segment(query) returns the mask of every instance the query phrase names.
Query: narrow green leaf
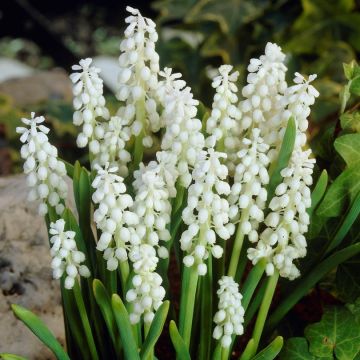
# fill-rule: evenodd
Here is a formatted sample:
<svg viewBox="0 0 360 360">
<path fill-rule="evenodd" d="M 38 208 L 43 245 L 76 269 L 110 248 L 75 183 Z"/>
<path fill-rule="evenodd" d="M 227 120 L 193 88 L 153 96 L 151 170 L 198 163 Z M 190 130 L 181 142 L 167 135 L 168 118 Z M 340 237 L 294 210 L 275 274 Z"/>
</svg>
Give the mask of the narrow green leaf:
<svg viewBox="0 0 360 360">
<path fill-rule="evenodd" d="M 270 317 L 267 324 L 268 328 L 271 329 L 275 327 L 278 323 L 299 300 L 321 279 L 334 268 L 348 259 L 360 253 L 360 243 L 358 243 L 347 247 L 337 252 L 324 260 L 310 272 L 307 276 L 300 280 L 296 287 L 284 300 L 276 309 Z"/>
<path fill-rule="evenodd" d="M 169 329 L 171 340 L 175 349 L 177 356 L 178 360 L 191 360 L 191 358 L 186 345 L 177 328 L 176 324 L 172 319 L 170 322 Z"/>
<path fill-rule="evenodd" d="M 73 189 L 75 202 L 77 210 L 79 211 L 80 205 L 80 194 L 79 183 L 81 170 L 81 166 L 79 162 L 80 161 L 76 161 L 74 165 L 73 180 Z"/>
<path fill-rule="evenodd" d="M 243 294 L 242 305 L 245 310 L 246 310 L 255 291 L 261 279 L 265 269 L 266 265 L 266 259 L 261 259 L 251 270 L 249 273 L 243 286 L 241 292 Z"/>
<path fill-rule="evenodd" d="M 146 360 L 153 351 L 155 345 L 163 330 L 164 325 L 166 320 L 170 304 L 169 301 L 165 301 L 158 309 L 152 322 L 144 343 L 141 349 L 140 356 L 142 360 Z"/>
<path fill-rule="evenodd" d="M 336 233 L 334 237 L 328 247 L 326 251 L 326 254 L 330 252 L 340 244 L 347 234 L 358 217 L 360 213 L 360 192 L 359 192 L 349 210 L 346 215 L 346 216 L 339 229 Z"/>
<path fill-rule="evenodd" d="M 327 187 L 328 181 L 328 175 L 326 170 L 323 170 L 311 195 L 311 206 L 307 211 L 310 216 L 313 212 L 322 199 L 325 193 Z"/>
<path fill-rule="evenodd" d="M 104 286 L 100 280 L 94 278 L 93 285 L 93 291 L 95 299 L 99 307 L 104 319 L 110 335 L 115 348 L 118 355 L 120 354 L 121 349 L 121 345 L 118 340 L 119 334 L 117 326 L 111 306 L 111 299 Z"/>
<path fill-rule="evenodd" d="M 140 359 L 136 343 L 134 338 L 132 329 L 127 310 L 121 299 L 117 294 L 113 294 L 111 299 L 112 307 L 114 315 L 118 328 L 120 335 L 121 340 L 124 347 L 124 351 L 125 353 L 126 359 L 136 360 L 140 360 Z"/>
<path fill-rule="evenodd" d="M 64 163 L 66 170 L 68 176 L 72 179 L 73 179 L 74 173 L 74 166 L 68 162 L 62 159 L 59 159 L 60 161 Z"/>
<path fill-rule="evenodd" d="M 239 358 L 239 360 L 246 360 L 250 359 L 254 351 L 255 343 L 254 339 L 251 338 L 248 342 L 242 354 Z"/>
<path fill-rule="evenodd" d="M 58 360 L 71 360 L 67 354 L 55 337 L 39 317 L 38 317 L 30 311 L 16 304 L 12 304 L 11 306 L 14 313 L 43 343 L 52 351 Z"/>
<path fill-rule="evenodd" d="M 288 122 L 283 141 L 280 150 L 278 157 L 271 172 L 270 181 L 267 188 L 268 192 L 268 201 L 271 200 L 275 192 L 276 187 L 281 183 L 282 179 L 281 172 L 288 164 L 292 154 L 295 142 L 296 134 L 296 125 L 295 120 L 292 116 Z"/>
<path fill-rule="evenodd" d="M 1 353 L 0 355 L 0 359 L 5 360 L 27 360 L 27 359 L 21 356 L 13 354 L 5 353 Z"/>
<path fill-rule="evenodd" d="M 283 342 L 283 337 L 279 336 L 277 336 L 266 348 L 259 352 L 256 356 L 251 359 L 254 360 L 271 360 L 275 359 L 280 352 L 283 346 L 284 340 Z"/>
</svg>

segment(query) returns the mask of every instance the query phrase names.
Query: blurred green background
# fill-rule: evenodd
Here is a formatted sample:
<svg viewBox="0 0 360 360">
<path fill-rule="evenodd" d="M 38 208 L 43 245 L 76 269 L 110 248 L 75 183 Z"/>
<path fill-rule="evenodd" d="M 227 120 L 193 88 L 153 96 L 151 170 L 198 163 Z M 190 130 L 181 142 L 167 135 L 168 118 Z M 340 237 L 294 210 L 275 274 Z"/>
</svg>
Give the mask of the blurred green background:
<svg viewBox="0 0 360 360">
<path fill-rule="evenodd" d="M 295 70 L 307 75 L 314 73 L 319 74 L 315 84 L 321 94 L 311 115 L 310 138 L 314 139 L 318 133 L 322 134 L 338 123 L 339 95 L 345 82 L 342 64 L 358 58 L 360 50 L 360 1 L 349 0 L 170 0 L 117 2 L 108 0 L 100 1 L 69 1 L 55 2 L 20 0 L 3 0 L 0 5 L 0 58 L 17 60 L 31 69 L 31 79 L 26 82 L 26 76 L 21 82 L 16 71 L 0 83 L 0 173 L 4 174 L 19 171 L 18 142 L 15 131 L 19 118 L 33 111 L 46 114 L 49 125 L 53 130 L 53 140 L 60 150 L 61 155 L 67 159 L 82 155 L 74 146 L 75 128 L 72 124 L 71 90 L 66 82 L 66 74 L 70 69 L 71 64 L 86 56 L 104 56 L 115 61 L 119 53 L 119 44 L 123 30 L 126 5 L 138 7 L 144 15 L 156 19 L 160 37 L 157 48 L 163 66 L 170 66 L 183 73 L 185 79 L 192 88 L 195 96 L 207 106 L 211 105 L 213 91 L 209 77 L 214 69 L 224 63 L 231 63 L 241 72 L 240 83 L 246 78 L 246 67 L 250 58 L 261 54 L 267 41 L 277 42 L 287 55 L 288 77 L 290 82 Z M 107 97 L 111 107 L 117 108 L 108 85 Z M 45 94 L 37 94 L 42 88 L 46 88 Z M 64 69 L 54 73 L 54 67 Z M 25 91 L 23 84 L 28 84 Z M 58 87 L 53 89 L 55 83 Z M 316 139 L 314 145 L 316 151 Z"/>
</svg>

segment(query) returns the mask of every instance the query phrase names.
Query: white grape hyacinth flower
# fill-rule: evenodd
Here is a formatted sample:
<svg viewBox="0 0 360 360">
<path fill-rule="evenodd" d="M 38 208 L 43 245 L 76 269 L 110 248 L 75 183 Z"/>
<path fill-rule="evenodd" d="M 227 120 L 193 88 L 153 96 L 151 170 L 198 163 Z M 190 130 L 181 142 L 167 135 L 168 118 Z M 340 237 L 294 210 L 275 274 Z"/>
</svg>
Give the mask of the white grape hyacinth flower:
<svg viewBox="0 0 360 360">
<path fill-rule="evenodd" d="M 150 132 L 157 132 L 161 127 L 160 117 L 157 110 L 158 102 L 156 95 L 156 91 L 158 84 L 159 62 L 159 56 L 155 49 L 155 44 L 158 38 L 155 24 L 151 19 L 143 17 L 137 9 L 127 6 L 127 10 L 131 15 L 124 20 L 128 25 L 125 31 L 125 37 L 121 42 L 120 46 L 121 54 L 119 58 L 120 69 L 118 79 L 118 87 L 117 98 L 124 103 L 119 109 L 117 115 L 121 117 L 124 121 L 125 131 L 132 135 L 137 136 L 142 132 L 144 133 L 142 141 L 144 147 L 151 147 L 153 142 Z M 139 116 L 144 118 L 141 120 L 138 119 Z"/>
<path fill-rule="evenodd" d="M 223 276 L 219 281 L 219 287 L 217 294 L 219 298 L 218 309 L 214 316 L 214 321 L 216 325 L 213 332 L 213 337 L 221 342 L 221 346 L 225 349 L 230 347 L 233 335 L 241 335 L 245 332 L 243 327 L 244 319 L 244 309 L 241 302 L 242 296 L 239 291 L 239 286 L 231 276 Z"/>
<path fill-rule="evenodd" d="M 263 140 L 260 135 L 260 129 L 253 128 L 249 138 L 242 138 L 243 149 L 239 151 L 237 155 L 240 161 L 235 170 L 234 183 L 231 188 L 231 192 L 229 197 L 230 209 L 230 217 L 233 222 L 238 222 L 241 232 L 248 237 L 251 242 L 256 242 L 258 239 L 258 226 L 264 219 L 264 209 L 267 198 L 266 186 L 269 182 L 268 167 L 269 163 L 269 159 L 267 155 L 269 147 Z"/>
<path fill-rule="evenodd" d="M 87 266 L 83 264 L 85 261 L 85 254 L 77 249 L 75 238 L 75 231 L 65 231 L 65 221 L 62 219 L 58 219 L 55 223 L 51 223 L 49 232 L 51 236 L 50 238 L 51 248 L 50 253 L 52 257 L 51 266 L 53 270 L 53 277 L 56 279 L 60 279 L 65 273 L 64 285 L 66 289 L 72 289 L 75 283 L 75 280 L 78 275 L 85 277 L 90 277 L 90 272 Z"/>
<path fill-rule="evenodd" d="M 246 98 L 239 103 L 242 114 L 240 130 L 245 131 L 253 126 L 254 127 L 260 128 L 262 137 L 264 138 L 265 142 L 271 145 L 277 140 L 277 134 L 274 130 L 279 130 L 277 126 L 281 124 L 283 120 L 283 111 L 281 111 L 281 100 L 284 93 L 286 91 L 287 85 L 285 78 L 287 68 L 284 64 L 285 56 L 281 49 L 278 45 L 268 42 L 265 48 L 265 54 L 260 56 L 260 59 L 252 58 L 248 67 L 247 85 L 242 88 L 242 95 Z"/>
<path fill-rule="evenodd" d="M 117 167 L 110 167 L 107 163 L 104 168 L 96 165 L 97 174 L 91 186 L 95 189 L 92 199 L 98 206 L 94 213 L 94 220 L 98 229 L 102 232 L 97 244 L 97 250 L 104 252 L 104 258 L 107 262 L 107 269 L 111 271 L 118 269 L 119 262 L 125 262 L 128 258 L 128 252 L 130 249 L 130 243 L 139 242 L 140 240 L 133 228 L 138 222 L 138 216 L 129 209 L 133 204 L 133 198 L 128 194 L 126 194 L 126 187 L 123 181 L 123 178 L 117 175 Z"/>
<path fill-rule="evenodd" d="M 162 162 L 152 161 L 146 166 L 141 162 L 139 169 L 134 172 L 135 179 L 133 184 L 136 194 L 134 204 L 131 210 L 139 217 L 139 222 L 136 228 L 136 232 L 142 240 L 142 243 L 148 244 L 155 248 L 159 257 L 164 258 L 168 258 L 168 249 L 159 242 L 166 242 L 170 240 L 170 233 L 167 227 L 171 219 L 171 202 L 170 204 L 171 195 L 176 195 L 176 192 L 171 168 L 172 164 L 167 164 Z M 167 160 L 163 152 L 158 154 L 158 160 Z"/>
<path fill-rule="evenodd" d="M 66 174 L 66 169 L 64 163 L 58 159 L 58 152 L 56 148 L 50 144 L 47 135 L 50 131 L 46 126 L 42 124 L 46 119 L 42 116 L 36 117 L 35 113 L 31 113 L 31 119 L 22 118 L 22 121 L 27 127 L 16 127 L 17 133 L 21 134 L 20 140 L 23 144 L 21 148 L 21 156 L 25 161 L 23 168 L 27 177 L 26 181 L 30 189 L 28 196 L 29 201 L 41 200 L 38 209 L 39 215 L 46 215 L 48 211 L 48 205 L 54 207 L 58 215 L 61 215 L 65 208 L 63 204 L 67 196 L 67 185 L 65 180 Z"/>
<path fill-rule="evenodd" d="M 181 78 L 181 73 L 172 73 L 172 69 L 166 68 L 159 73 L 163 78 L 159 85 L 158 91 L 158 95 L 162 102 L 163 108 L 162 118 L 166 129 L 161 144 L 162 150 L 172 153 L 176 156 L 176 167 L 179 174 L 180 182 L 183 187 L 187 188 L 191 182 L 191 169 L 195 164 L 197 155 L 203 148 L 205 143 L 203 134 L 201 133 L 202 125 L 201 121 L 196 118 L 198 101 L 194 99 L 191 90 Z"/>
<path fill-rule="evenodd" d="M 143 315 L 144 322 L 148 324 L 152 322 L 156 311 L 163 302 L 165 295 L 165 290 L 162 286 L 162 277 L 155 271 L 159 259 L 158 259 L 155 248 L 151 245 L 143 243 L 133 247 L 129 254 L 130 261 L 132 261 L 135 275 L 132 279 L 133 288 L 129 289 L 126 295 L 126 300 L 133 305 L 130 315 L 130 322 L 134 324 L 138 323 Z"/>
<path fill-rule="evenodd" d="M 98 142 L 99 146 L 91 152 L 94 154 L 93 165 L 105 166 L 109 162 L 111 167 L 118 167 L 119 175 L 124 177 L 128 175 L 128 168 L 127 164 L 131 161 L 131 155 L 126 149 L 126 144 L 130 139 L 131 135 L 128 128 L 125 126 L 126 122 L 120 116 L 114 116 L 110 118 L 109 122 L 101 124 L 96 128 L 96 132 L 100 141 Z"/>
<path fill-rule="evenodd" d="M 237 137 L 233 135 L 239 133 L 239 123 L 241 116 L 241 112 L 235 104 L 239 101 L 237 95 L 238 90 L 236 83 L 239 75 L 238 71 L 232 72 L 233 68 L 231 65 L 222 65 L 219 69 L 220 74 L 213 79 L 212 87 L 216 89 L 216 93 L 213 101 L 211 114 L 206 123 L 206 130 L 209 135 L 214 135 L 216 138 L 220 147 L 218 151 L 225 151 L 228 155 L 227 164 L 230 173 L 233 173 L 235 166 L 232 158 L 236 152 Z"/>
<path fill-rule="evenodd" d="M 283 182 L 277 186 L 274 197 L 270 201 L 269 207 L 272 211 L 266 216 L 265 223 L 267 228 L 262 232 L 256 245 L 256 247 L 248 249 L 248 257 L 254 265 L 262 258 L 267 258 L 266 274 L 271 276 L 276 268 L 279 272 L 280 276 L 293 280 L 301 274 L 293 261 L 306 255 L 307 242 L 304 235 L 308 230 L 310 220 L 307 210 L 311 205 L 311 194 L 310 187 L 312 184 L 312 176 L 315 159 L 310 158 L 311 150 L 303 150 L 300 148 L 294 150 L 288 166 L 281 171 Z"/>
<path fill-rule="evenodd" d="M 205 275 L 207 271 L 207 267 L 204 262 L 208 257 L 210 252 L 216 258 L 221 258 L 223 254 L 223 248 L 216 244 L 216 236 L 227 241 L 234 232 L 235 228 L 234 224 L 229 223 L 229 204 L 226 197 L 230 192 L 230 187 L 226 180 L 228 173 L 227 167 L 221 163 L 221 158 L 226 158 L 226 154 L 218 152 L 214 150 L 215 142 L 215 137 L 207 138 L 208 150 L 199 152 L 196 163 L 192 173 L 193 182 L 188 189 L 188 199 L 187 204 L 182 213 L 182 217 L 188 229 L 183 232 L 180 239 L 181 248 L 186 254 L 183 260 L 185 266 L 189 267 L 196 266 L 199 275 Z"/>
<path fill-rule="evenodd" d="M 70 75 L 70 78 L 73 83 L 73 96 L 74 94 L 73 104 L 75 111 L 73 117 L 73 121 L 76 126 L 82 126 L 82 131 L 78 134 L 77 141 L 78 147 L 83 148 L 90 142 L 89 146 L 91 152 L 96 153 L 99 146 L 99 140 L 96 135 L 99 130 L 94 131 L 98 125 L 96 119 L 97 117 L 101 117 L 105 119 L 109 119 L 109 112 L 105 105 L 105 99 L 103 95 L 103 80 L 99 77 L 100 69 L 94 66 L 91 66 L 92 60 L 91 58 L 87 58 L 80 60 L 79 64 L 73 65 L 72 68 L 75 72 Z"/>
</svg>

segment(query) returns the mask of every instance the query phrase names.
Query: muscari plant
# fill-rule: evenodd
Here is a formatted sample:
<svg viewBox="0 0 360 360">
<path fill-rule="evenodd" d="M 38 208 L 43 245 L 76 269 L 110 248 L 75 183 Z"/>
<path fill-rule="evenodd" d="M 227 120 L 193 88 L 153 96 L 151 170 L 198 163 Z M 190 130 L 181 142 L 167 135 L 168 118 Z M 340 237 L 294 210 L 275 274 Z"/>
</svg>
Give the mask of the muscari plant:
<svg viewBox="0 0 360 360">
<path fill-rule="evenodd" d="M 315 160 L 305 141 L 311 107 L 320 93 L 310 84 L 317 75 L 306 77 L 296 72 L 293 85 L 286 82 L 286 58 L 280 47 L 272 43 L 267 43 L 264 55 L 250 60 L 246 85 L 238 98 L 238 73 L 229 65 L 221 65 L 212 83 L 215 93 L 210 112 L 197 101 L 181 76 L 168 68 L 160 69 L 156 45 L 158 37 L 154 21 L 141 16 L 138 10 L 128 7 L 127 27 L 120 45 L 118 88 L 119 109 L 113 117 L 108 111 L 103 94 L 103 83 L 90 58 L 81 60 L 70 76 L 73 86 L 74 124 L 80 127 L 76 145 L 89 150 L 89 167 L 63 161 L 48 140 L 44 117 L 32 113 L 30 119 L 22 119 L 24 126 L 17 129 L 22 143 L 21 154 L 29 188 L 29 200 L 40 200 L 39 214 L 45 217 L 48 229 L 53 277 L 60 280 L 66 339 L 66 351 L 38 317 L 20 306 L 13 304 L 13 311 L 59 359 L 160 359 L 175 355 L 156 353 L 156 345 L 160 337 L 166 342 L 169 336 L 178 359 L 228 359 L 241 341 L 240 359 L 274 359 L 282 349 L 283 339 L 279 335 L 267 346 L 263 328 L 273 329 L 292 307 L 319 279 L 336 265 L 360 252 L 359 246 L 353 245 L 328 257 L 323 254 L 302 280 L 299 260 L 307 255 L 306 235 L 315 209 L 323 197 L 327 184 L 326 171 L 320 176 L 316 186 L 312 187 Z M 268 313 L 280 278 L 288 282 L 301 278 L 299 282 L 278 307 L 267 323 Z M 76 211 L 68 206 L 66 175 L 72 180 Z M 5 359 L 22 358 L 7 354 L 1 354 Z M 176 289 L 176 277 L 182 280 Z"/>
</svg>

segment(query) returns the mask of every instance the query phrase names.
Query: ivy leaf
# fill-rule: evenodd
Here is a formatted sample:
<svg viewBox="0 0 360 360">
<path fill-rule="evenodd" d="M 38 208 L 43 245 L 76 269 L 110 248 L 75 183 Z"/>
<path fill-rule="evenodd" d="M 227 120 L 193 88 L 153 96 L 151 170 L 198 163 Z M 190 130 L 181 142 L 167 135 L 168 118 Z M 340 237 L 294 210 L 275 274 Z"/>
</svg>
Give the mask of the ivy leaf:
<svg viewBox="0 0 360 360">
<path fill-rule="evenodd" d="M 265 0 L 243 1 L 245 0 L 229 0 L 225 1 L 211 0 L 201 0 L 192 8 L 186 19 L 187 22 L 211 21 L 219 24 L 220 28 L 223 33 L 234 33 L 238 28 L 244 24 L 250 23 L 263 14 L 264 10 L 269 6 L 269 1 Z"/>
<path fill-rule="evenodd" d="M 360 96 L 360 76 L 358 76 L 352 80 L 349 89 L 352 94 Z"/>
<path fill-rule="evenodd" d="M 360 350 L 360 337 L 359 326 L 356 322 L 352 313 L 344 307 L 334 307 L 326 310 L 320 322 L 308 326 L 305 330 L 305 336 L 309 342 L 309 351 L 314 355 L 321 358 L 328 358 L 332 359 L 335 354 L 336 359 L 343 360 L 353 359 Z"/>
<path fill-rule="evenodd" d="M 280 360 L 314 360 L 317 358 L 309 352 L 308 346 L 308 343 L 306 339 L 301 337 L 295 337 L 288 340 L 287 340 L 283 349 L 280 355 Z"/>
<path fill-rule="evenodd" d="M 353 201 L 360 189 L 360 172 L 357 164 L 350 167 L 344 171 L 341 175 L 339 175 L 331 185 L 325 195 L 323 200 L 317 209 L 316 214 L 322 217 L 335 217 L 341 214 L 345 207 Z"/>
<path fill-rule="evenodd" d="M 351 113 L 347 112 L 341 115 L 340 118 L 341 126 L 343 130 L 348 130 L 356 132 L 360 132 L 360 111 L 358 111 Z"/>
<path fill-rule="evenodd" d="M 341 156 L 345 161 L 348 166 L 356 165 L 360 163 L 360 134 L 347 134 L 349 135 L 344 135 L 335 140 L 334 146 L 336 150 Z"/>
<path fill-rule="evenodd" d="M 360 274 L 358 270 L 360 267 L 360 257 L 357 256 L 344 263 L 339 266 L 336 273 L 336 285 L 337 289 L 341 296 L 345 301 L 352 302 L 360 296 Z"/>
</svg>

